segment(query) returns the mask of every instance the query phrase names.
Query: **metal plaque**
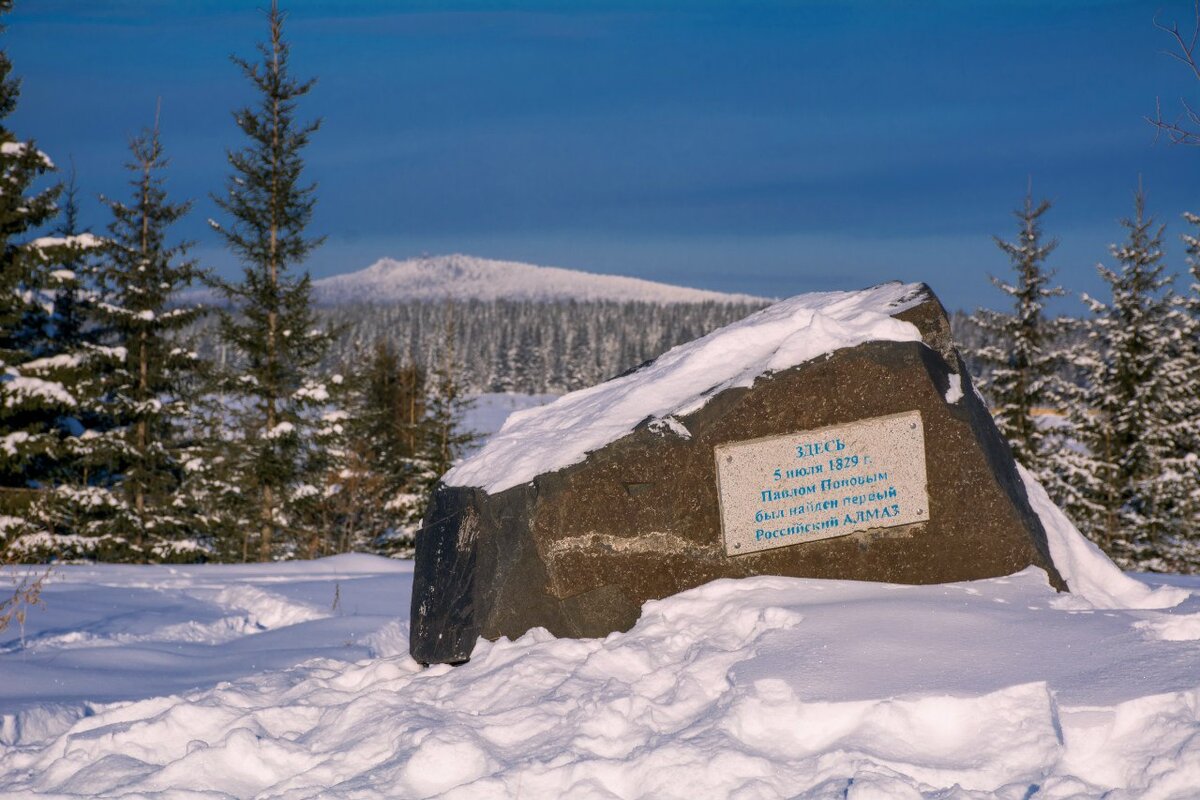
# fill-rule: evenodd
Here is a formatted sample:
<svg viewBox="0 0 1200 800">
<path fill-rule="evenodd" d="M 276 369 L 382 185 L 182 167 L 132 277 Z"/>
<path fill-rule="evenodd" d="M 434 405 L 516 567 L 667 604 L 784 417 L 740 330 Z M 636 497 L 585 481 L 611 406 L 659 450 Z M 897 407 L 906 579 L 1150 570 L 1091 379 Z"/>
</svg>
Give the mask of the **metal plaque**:
<svg viewBox="0 0 1200 800">
<path fill-rule="evenodd" d="M 715 448 L 718 491 L 726 554 L 737 555 L 846 535 L 854 532 L 928 521 L 929 509 L 923 427 L 919 410 L 814 430 L 719 445 Z"/>
</svg>

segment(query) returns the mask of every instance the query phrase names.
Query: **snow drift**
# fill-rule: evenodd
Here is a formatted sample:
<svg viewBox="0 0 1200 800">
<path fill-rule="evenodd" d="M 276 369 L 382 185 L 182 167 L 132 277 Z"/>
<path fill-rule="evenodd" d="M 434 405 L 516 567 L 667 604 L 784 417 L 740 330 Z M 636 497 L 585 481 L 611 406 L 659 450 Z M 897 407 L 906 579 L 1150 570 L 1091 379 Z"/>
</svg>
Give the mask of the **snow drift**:
<svg viewBox="0 0 1200 800">
<path fill-rule="evenodd" d="M 1025 486 L 1032 506 L 1040 518 L 1046 531 L 1053 562 L 1067 582 L 1071 592 L 1095 608 L 1164 608 L 1177 605 L 1188 597 L 1188 592 L 1167 586 L 1163 586 L 1153 589 L 1125 575 L 1096 545 L 1085 538 L 1048 496 L 1044 488 L 1025 468 L 1018 464 L 1018 469 Z"/>
<path fill-rule="evenodd" d="M 634 630 L 600 639 L 556 639 L 537 629 L 515 641 L 479 642 L 469 665 L 421 669 L 407 655 L 406 626 L 380 612 L 410 588 L 409 565 L 363 556 L 257 567 L 62 567 L 47 594 L 50 615 L 109 632 L 153 619 L 172 630 L 203 608 L 165 598 L 206 598 L 218 619 L 262 590 L 276 599 L 270 621 L 287 627 L 215 641 L 185 662 L 158 658 L 155 681 L 118 687 L 111 702 L 93 702 L 118 667 L 155 651 L 151 637 L 105 643 L 108 659 L 96 659 L 98 645 L 58 650 L 55 669 L 48 648 L 2 652 L 0 792 L 4 797 L 327 798 L 693 798 L 697 797 L 1065 800 L 1069 798 L 1192 798 L 1200 781 L 1200 602 L 1183 588 L 1153 588 L 1117 571 L 1035 498 L 1057 547 L 1074 552 L 1064 573 L 1078 595 L 1056 594 L 1038 569 L 975 583 L 913 586 L 765 577 L 718 581 L 648 605 Z M 104 591 L 124 583 L 149 593 L 123 605 Z M 225 658 L 233 679 L 217 679 L 194 663 Z M 87 680 L 65 695 L 54 686 L 64 667 Z M 155 690 L 190 677 L 199 687 L 158 694 Z M 341 597 L 340 608 L 319 613 L 316 597 Z"/>
</svg>

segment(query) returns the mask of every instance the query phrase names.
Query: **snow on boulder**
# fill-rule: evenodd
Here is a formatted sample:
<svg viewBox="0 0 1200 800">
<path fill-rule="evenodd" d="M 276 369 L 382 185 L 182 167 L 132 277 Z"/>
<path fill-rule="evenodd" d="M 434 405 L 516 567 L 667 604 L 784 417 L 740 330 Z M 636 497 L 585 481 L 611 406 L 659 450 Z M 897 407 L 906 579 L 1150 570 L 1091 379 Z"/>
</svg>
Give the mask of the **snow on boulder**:
<svg viewBox="0 0 1200 800">
<path fill-rule="evenodd" d="M 1168 608 L 1178 605 L 1190 596 L 1190 592 L 1171 586 L 1150 587 L 1122 572 L 1097 545 L 1085 538 L 1063 512 L 1055 505 L 1039 482 L 1023 466 L 1017 465 L 1032 504 L 1046 531 L 1050 554 L 1056 567 L 1072 592 L 1093 608 L 1153 609 Z"/>
<path fill-rule="evenodd" d="M 1037 565 L 1056 588 L 1067 588 L 1053 562 L 1042 521 L 1030 504 L 1026 486 L 951 342 L 948 319 L 939 301 L 925 285 L 892 283 L 857 292 L 816 293 L 791 298 L 678 348 L 622 376 L 513 416 L 482 450 L 444 476 L 417 540 L 410 651 L 422 663 L 466 661 L 478 638 L 515 637 L 537 626 L 559 636 L 599 636 L 633 627 L 644 604 L 719 578 L 773 575 L 929 584 L 1002 576 Z"/>
</svg>

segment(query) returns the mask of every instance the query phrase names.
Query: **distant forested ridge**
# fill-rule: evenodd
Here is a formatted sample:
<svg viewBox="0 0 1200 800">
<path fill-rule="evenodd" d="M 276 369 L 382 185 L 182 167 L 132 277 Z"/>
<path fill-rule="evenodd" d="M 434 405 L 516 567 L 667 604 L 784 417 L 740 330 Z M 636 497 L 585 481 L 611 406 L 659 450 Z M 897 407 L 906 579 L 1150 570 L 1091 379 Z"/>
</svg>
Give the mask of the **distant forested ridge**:
<svg viewBox="0 0 1200 800">
<path fill-rule="evenodd" d="M 655 357 L 678 344 L 690 341 L 758 310 L 762 305 L 714 302 L 665 304 L 636 302 L 574 301 L 473 300 L 464 302 L 420 301 L 379 304 L 356 303 L 319 309 L 324 323 L 338 333 L 327 358 L 333 369 L 360 361 L 363 353 L 380 341 L 391 342 L 405 362 L 432 376 L 441 360 L 447 329 L 454 330 L 454 350 L 461 365 L 460 381 L 469 393 L 512 392 L 535 394 L 570 391 L 598 383 Z M 205 322 L 197 330 L 201 356 L 226 363 L 234 356 L 222 344 L 212 323 Z"/>
</svg>

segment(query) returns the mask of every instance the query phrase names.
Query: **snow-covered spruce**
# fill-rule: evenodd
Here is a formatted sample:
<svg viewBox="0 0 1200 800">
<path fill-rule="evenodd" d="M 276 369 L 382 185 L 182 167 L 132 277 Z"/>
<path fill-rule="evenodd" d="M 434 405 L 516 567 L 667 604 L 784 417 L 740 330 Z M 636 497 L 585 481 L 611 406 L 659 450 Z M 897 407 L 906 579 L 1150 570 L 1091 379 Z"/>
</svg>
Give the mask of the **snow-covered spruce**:
<svg viewBox="0 0 1200 800">
<path fill-rule="evenodd" d="M 1182 490 L 1175 493 L 1178 504 L 1175 513 L 1182 523 L 1181 530 L 1170 533 L 1159 543 L 1159 549 L 1166 562 L 1185 572 L 1200 572 L 1200 216 L 1191 213 L 1183 215 L 1189 227 L 1181 237 L 1185 246 L 1189 278 L 1186 288 L 1181 290 L 1173 316 L 1180 326 L 1180 334 L 1176 340 L 1178 347 L 1172 351 L 1172 363 L 1169 378 L 1172 394 L 1176 401 L 1173 418 L 1174 447 L 1170 448 L 1165 467 L 1172 479 L 1179 482 Z"/>
<path fill-rule="evenodd" d="M 1068 416 L 1060 435 L 1078 444 L 1061 448 L 1054 464 L 1066 493 L 1060 502 L 1084 532 L 1124 567 L 1161 570 L 1175 567 L 1163 556 L 1162 543 L 1193 535 L 1181 513 L 1184 495 L 1195 490 L 1186 475 L 1170 468 L 1176 452 L 1177 425 L 1184 422 L 1182 402 L 1193 388 L 1179 371 L 1185 367 L 1173 345 L 1179 325 L 1169 290 L 1172 280 L 1162 260 L 1162 227 L 1146 215 L 1144 194 L 1137 192 L 1133 217 L 1121 221 L 1129 236 L 1126 242 L 1111 246 L 1115 267 L 1096 267 L 1112 292 L 1107 302 L 1083 295 L 1092 316 L 1086 323 L 1087 338 L 1074 353 L 1071 366 L 1083 376 L 1067 397 Z"/>
<path fill-rule="evenodd" d="M 1052 461 L 1063 448 L 1063 442 L 1038 422 L 1035 413 L 1061 409 L 1065 393 L 1061 370 L 1066 357 L 1061 342 L 1065 322 L 1046 317 L 1045 303 L 1066 293 L 1061 287 L 1051 285 L 1052 274 L 1044 264 L 1057 245 L 1057 240 L 1044 240 L 1040 219 L 1050 208 L 1050 202 L 1035 203 L 1030 193 L 1015 215 L 1020 226 L 1014 242 L 995 237 L 996 244 L 1010 260 L 1014 276 L 1009 280 L 992 277 L 992 282 L 1006 297 L 1013 310 L 1000 312 L 980 308 L 974 316 L 985 342 L 971 353 L 982 372 L 979 388 L 988 399 L 998 428 L 1012 447 L 1015 459 L 1035 470 L 1041 480 L 1060 496 Z"/>
<path fill-rule="evenodd" d="M 200 368 L 183 331 L 203 312 L 199 307 L 174 304 L 174 295 L 199 278 L 198 265 L 187 257 L 187 245 L 169 243 L 170 227 L 185 216 L 190 204 L 169 202 L 164 187 L 167 160 L 156 129 L 146 129 L 130 141 L 129 202 L 105 199 L 112 217 L 96 271 L 99 299 L 94 305 L 89 323 L 105 332 L 118 356 L 99 382 L 105 401 L 105 425 L 78 455 L 84 463 L 110 465 L 107 470 L 94 469 L 77 477 L 74 488 L 51 511 L 72 524 L 47 527 L 72 529 L 95 540 L 92 547 L 45 548 L 59 557 L 101 557 L 109 559 L 156 560 L 190 559 L 209 549 L 200 544 L 204 527 L 199 510 L 182 485 L 183 464 L 193 457 L 185 429 Z"/>
<path fill-rule="evenodd" d="M 97 376 L 121 355 L 119 350 L 103 346 L 97 331 L 84 329 L 82 309 L 95 299 L 88 283 L 90 274 L 89 255 L 102 243 L 98 238 L 75 229 L 73 196 L 69 193 L 61 209 L 58 203 L 63 187 L 55 183 L 39 189 L 55 168 L 51 159 L 31 142 L 21 141 L 0 117 L 0 217 L 5 221 L 0 236 L 0 428 L 4 434 L 0 457 L 0 481 L 6 510 L 25 510 L 37 495 L 37 487 L 59 483 L 73 469 L 77 453 L 88 449 L 103 415 L 102 393 Z M 14 110 L 18 94 L 18 81 L 12 74 L 7 53 L 0 51 L 0 108 L 6 116 Z M 13 555 L 5 550 L 20 534 L 44 531 L 35 521 L 24 520 L 21 525 L 6 525 L 0 537 L 0 557 Z M 52 235 L 36 237 L 42 231 L 52 231 Z"/>
<path fill-rule="evenodd" d="M 267 16 L 268 41 L 258 47 L 257 61 L 234 58 L 242 74 L 255 90 L 256 104 L 235 110 L 234 119 L 244 137 L 243 146 L 230 152 L 226 191 L 216 199 L 226 221 L 209 221 L 244 269 L 240 282 L 217 281 L 217 289 L 228 305 L 219 318 L 221 343 L 239 355 L 236 366 L 225 365 L 219 396 L 226 424 L 219 473 L 210 478 L 223 488 L 220 505 L 210 508 L 227 540 L 236 540 L 241 559 L 269 560 L 284 552 L 312 556 L 318 548 L 323 528 L 317 501 L 324 493 L 326 476 L 338 472 L 343 426 L 325 423 L 339 379 L 318 369 L 331 337 L 318 323 L 311 303 L 311 279 L 301 264 L 322 241 L 307 231 L 316 201 L 313 185 L 306 184 L 303 153 L 319 123 L 299 120 L 296 108 L 313 84 L 292 76 L 289 45 L 283 34 L 285 16 L 274 3 Z"/>
</svg>

